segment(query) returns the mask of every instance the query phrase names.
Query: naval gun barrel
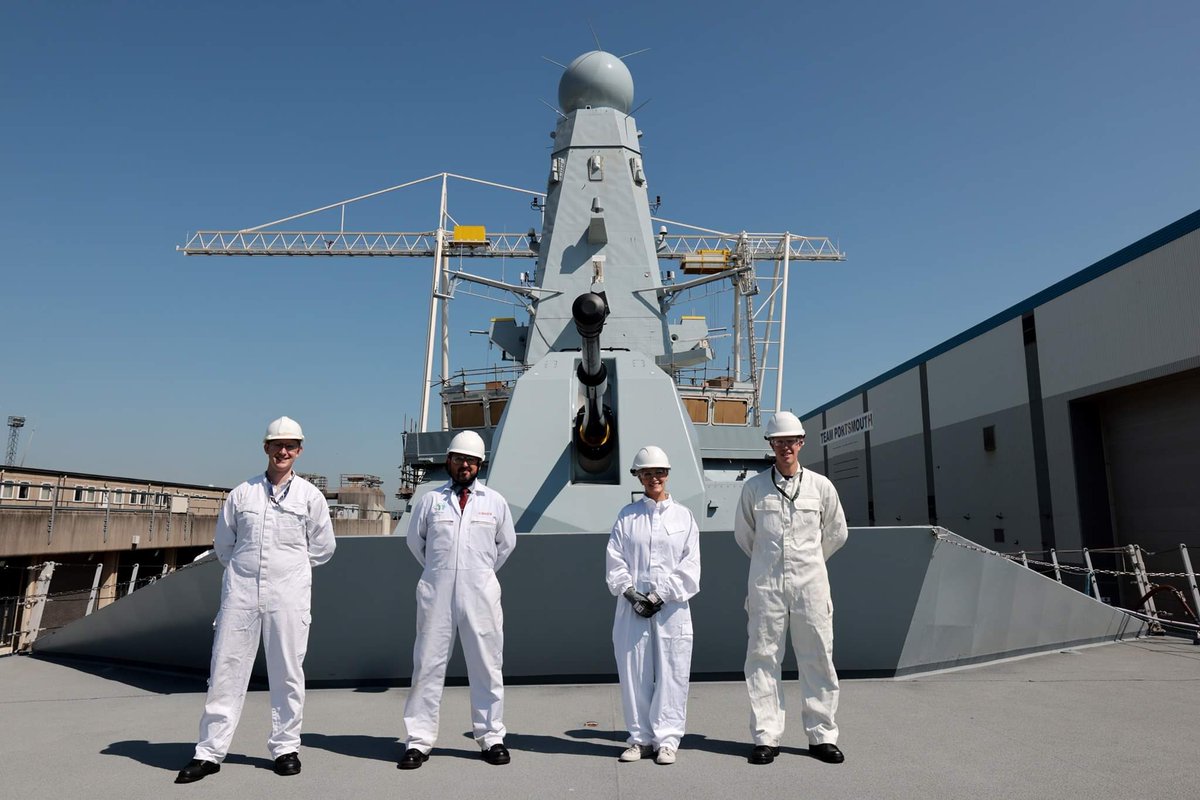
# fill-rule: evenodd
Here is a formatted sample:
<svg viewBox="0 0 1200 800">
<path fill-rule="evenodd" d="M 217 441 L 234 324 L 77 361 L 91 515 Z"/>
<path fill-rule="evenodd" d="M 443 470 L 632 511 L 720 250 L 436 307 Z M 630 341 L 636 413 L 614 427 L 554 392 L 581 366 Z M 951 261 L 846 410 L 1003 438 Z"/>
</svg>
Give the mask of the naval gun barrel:
<svg viewBox="0 0 1200 800">
<path fill-rule="evenodd" d="M 577 377 L 583 390 L 584 403 L 575 421 L 574 436 L 580 457 L 580 463 L 591 473 L 605 468 L 615 446 L 615 428 L 611 410 L 604 405 L 603 400 L 607 385 L 607 370 L 600 357 L 600 336 L 609 312 L 605 298 L 598 293 L 588 292 L 577 297 L 572 306 L 572 315 L 581 340 L 581 362 L 577 370 Z"/>
</svg>

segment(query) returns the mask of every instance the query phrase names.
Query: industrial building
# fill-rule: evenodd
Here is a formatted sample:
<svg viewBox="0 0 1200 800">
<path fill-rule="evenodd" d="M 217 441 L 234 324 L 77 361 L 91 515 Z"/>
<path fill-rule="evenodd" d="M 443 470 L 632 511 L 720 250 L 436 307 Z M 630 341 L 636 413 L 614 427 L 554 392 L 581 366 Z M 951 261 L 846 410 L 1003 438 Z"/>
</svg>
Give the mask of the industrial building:
<svg viewBox="0 0 1200 800">
<path fill-rule="evenodd" d="M 1200 219 L 1199 210 L 1059 282 L 945 342 L 802 416 L 809 437 L 800 461 L 835 480 L 851 526 L 937 524 L 997 551 L 1073 554 L 1138 545 L 1147 551 L 1147 569 L 1182 570 L 1180 544 L 1199 545 L 1200 493 L 1194 490 L 1200 464 Z"/>
<path fill-rule="evenodd" d="M 227 492 L 225 488 L 23 467 L 0 467 L 0 653 L 28 645 L 40 630 L 57 627 L 103 606 L 187 563 L 212 546 L 216 517 Z"/>
</svg>

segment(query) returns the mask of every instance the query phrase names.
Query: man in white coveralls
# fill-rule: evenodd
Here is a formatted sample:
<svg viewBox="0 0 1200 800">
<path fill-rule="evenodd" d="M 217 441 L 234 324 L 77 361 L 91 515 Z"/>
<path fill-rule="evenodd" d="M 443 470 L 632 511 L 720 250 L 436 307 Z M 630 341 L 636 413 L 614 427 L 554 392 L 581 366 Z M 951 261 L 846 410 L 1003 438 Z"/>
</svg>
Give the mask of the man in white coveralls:
<svg viewBox="0 0 1200 800">
<path fill-rule="evenodd" d="M 799 419 L 791 412 L 779 412 L 770 419 L 765 436 L 775 456 L 771 468 L 745 481 L 735 518 L 734 530 L 736 542 L 751 559 L 748 582 L 748 640 L 745 674 L 751 706 L 751 731 L 754 745 L 748 760 L 754 764 L 771 764 L 777 755 L 784 730 L 785 710 L 780 675 L 789 625 L 799 670 L 799 683 L 803 696 L 801 713 L 812 756 L 827 763 L 841 763 L 845 758 L 836 744 L 838 733 L 835 718 L 840 690 L 832 659 L 833 643 L 832 606 L 825 561 L 848 540 L 846 521 L 836 490 L 826 477 L 801 468 L 797 458 L 806 434 Z"/>
<path fill-rule="evenodd" d="M 416 590 L 417 614 L 411 687 L 405 705 L 406 749 L 397 766 L 401 769 L 417 769 L 427 760 L 437 738 L 444 679 L 457 631 L 461 636 L 469 680 L 473 735 L 485 761 L 496 766 L 510 763 L 510 754 L 504 744 L 503 623 L 500 586 L 495 574 L 515 548 L 516 536 L 506 499 L 476 479 L 485 455 L 483 439 L 473 431 L 464 431 L 454 436 L 446 453 L 446 469 L 452 480 L 421 497 L 413 511 L 407 535 L 408 547 L 424 568 Z"/>
<path fill-rule="evenodd" d="M 277 775 L 296 775 L 302 770 L 298 755 L 305 690 L 303 667 L 311 619 L 311 569 L 330 560 L 336 547 L 327 501 L 317 488 L 293 472 L 293 464 L 301 453 L 304 436 L 299 424 L 285 415 L 269 423 L 262 446 L 268 457 L 267 470 L 232 489 L 216 522 L 214 551 L 225 568 L 220 608 L 216 622 L 208 691 L 193 760 L 179 772 L 175 783 L 191 783 L 219 771 L 239 720 L 260 637 L 265 650 L 272 711 L 272 732 L 267 742 Z"/>
<path fill-rule="evenodd" d="M 643 487 L 645 497 L 622 508 L 612 528 L 606 554 L 606 586 L 617 599 L 612 635 L 629 745 L 618 757 L 621 762 L 637 761 L 654 753 L 656 764 L 672 765 L 685 730 L 693 636 L 689 601 L 699 590 L 701 566 L 698 527 L 689 509 L 673 501 L 666 490 L 670 466 L 666 453 L 658 446 L 646 446 L 636 453 L 631 470 Z"/>
</svg>

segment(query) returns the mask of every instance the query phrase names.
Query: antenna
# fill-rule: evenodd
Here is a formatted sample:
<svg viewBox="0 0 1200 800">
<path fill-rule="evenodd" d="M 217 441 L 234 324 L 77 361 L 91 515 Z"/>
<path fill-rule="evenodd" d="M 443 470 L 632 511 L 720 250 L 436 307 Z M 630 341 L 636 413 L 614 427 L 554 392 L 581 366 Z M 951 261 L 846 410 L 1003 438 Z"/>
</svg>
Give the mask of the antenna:
<svg viewBox="0 0 1200 800">
<path fill-rule="evenodd" d="M 20 433 L 20 429 L 25 426 L 26 418 L 22 416 L 9 416 L 7 419 L 7 424 L 9 428 L 9 432 L 5 462 L 5 466 L 13 466 L 16 456 Z"/>
<path fill-rule="evenodd" d="M 589 18 L 588 22 L 588 26 L 592 33 L 593 37 L 595 41 L 597 50 L 603 50 L 601 45 L 597 34 L 594 27 Z"/>
<path fill-rule="evenodd" d="M 539 98 L 539 102 L 540 102 L 548 108 L 555 112 L 558 116 L 564 119 L 567 119 L 567 115 L 565 114 L 559 109 L 546 101 Z"/>
</svg>

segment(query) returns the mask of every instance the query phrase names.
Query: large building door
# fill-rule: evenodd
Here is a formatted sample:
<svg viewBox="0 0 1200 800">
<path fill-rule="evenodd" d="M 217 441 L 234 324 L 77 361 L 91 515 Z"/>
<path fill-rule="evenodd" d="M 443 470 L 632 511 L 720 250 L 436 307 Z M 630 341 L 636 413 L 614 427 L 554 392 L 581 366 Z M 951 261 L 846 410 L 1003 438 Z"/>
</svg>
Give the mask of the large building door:
<svg viewBox="0 0 1200 800">
<path fill-rule="evenodd" d="M 1195 564 L 1200 558 L 1200 369 L 1112 392 L 1097 398 L 1107 475 L 1113 540 L 1117 546 L 1137 544 L 1147 551 L 1146 566 L 1152 572 L 1180 572 L 1183 567 L 1178 545 L 1187 543 Z M 1186 590 L 1181 580 L 1171 583 Z"/>
</svg>

